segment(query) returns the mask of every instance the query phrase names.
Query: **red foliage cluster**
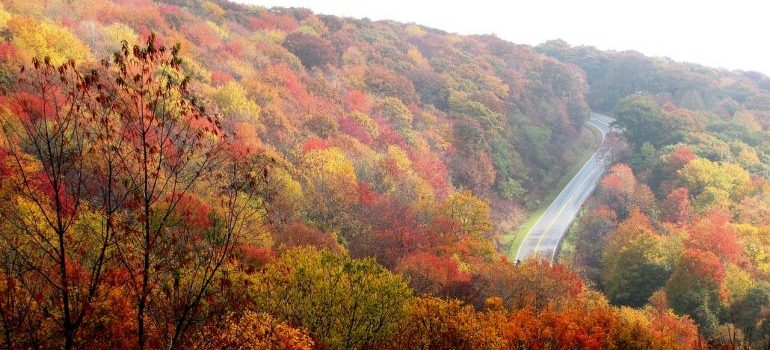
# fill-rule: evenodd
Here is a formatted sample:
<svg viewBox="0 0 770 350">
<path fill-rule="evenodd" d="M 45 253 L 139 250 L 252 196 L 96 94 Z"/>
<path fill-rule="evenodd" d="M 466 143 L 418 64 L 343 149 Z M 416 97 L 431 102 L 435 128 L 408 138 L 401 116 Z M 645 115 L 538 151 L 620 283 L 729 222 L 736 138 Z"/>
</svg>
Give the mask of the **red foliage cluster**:
<svg viewBox="0 0 770 350">
<path fill-rule="evenodd" d="M 277 29 L 288 32 L 295 30 L 299 26 L 295 18 L 289 14 L 285 13 L 280 13 L 272 11 L 263 11 L 259 17 L 253 17 L 248 20 L 250 26 L 254 29 L 260 30 L 267 29 Z"/>
<path fill-rule="evenodd" d="M 16 46 L 15 46 L 10 43 L 6 42 L 2 42 L 1 44 L 0 42 L 0 60 L 5 61 L 3 62 L 8 62 L 14 59 L 17 55 L 17 50 Z"/>
<path fill-rule="evenodd" d="M 231 74 L 225 72 L 217 71 L 213 71 L 211 74 L 211 80 L 213 85 L 218 86 L 233 80 L 233 78 Z"/>
<path fill-rule="evenodd" d="M 345 116 L 339 119 L 338 123 L 341 131 L 347 134 L 356 138 L 363 143 L 369 145 L 373 144 L 374 140 L 368 130 L 359 122 L 350 117 Z"/>
<path fill-rule="evenodd" d="M 685 228 L 688 234 L 684 244 L 687 248 L 696 250 L 702 252 L 710 252 L 724 261 L 737 262 L 741 256 L 743 248 L 738 244 L 735 230 L 730 222 L 731 218 L 731 214 L 723 210 L 715 209 L 710 211 L 703 216 L 696 219 L 694 223 Z"/>
<path fill-rule="evenodd" d="M 452 291 L 457 288 L 462 288 L 462 285 L 469 285 L 471 281 L 471 273 L 460 271 L 457 261 L 445 256 L 441 257 L 425 252 L 418 252 L 406 256 L 400 260 L 395 270 L 402 274 L 410 280 L 410 285 L 418 294 L 443 295 L 453 295 Z"/>
<path fill-rule="evenodd" d="M 370 103 L 367 97 L 362 91 L 358 90 L 352 90 L 346 95 L 346 99 L 345 103 L 348 110 L 352 112 L 356 111 L 364 113 L 368 113 L 370 109 Z"/>
<path fill-rule="evenodd" d="M 335 141 L 328 139 L 313 138 L 315 139 L 311 139 L 304 141 L 301 148 L 304 155 L 313 151 L 326 149 L 332 147 Z"/>
</svg>

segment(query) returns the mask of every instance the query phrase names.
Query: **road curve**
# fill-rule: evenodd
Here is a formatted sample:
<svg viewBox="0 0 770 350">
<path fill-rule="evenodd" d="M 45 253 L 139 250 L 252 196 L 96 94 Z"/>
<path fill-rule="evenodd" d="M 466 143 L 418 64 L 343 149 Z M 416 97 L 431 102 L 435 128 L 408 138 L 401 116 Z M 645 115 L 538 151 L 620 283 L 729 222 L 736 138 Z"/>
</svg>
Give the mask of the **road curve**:
<svg viewBox="0 0 770 350">
<path fill-rule="evenodd" d="M 590 119 L 585 123 L 601 131 L 602 137 L 602 143 L 598 149 L 564 188 L 549 206 L 527 234 L 516 255 L 516 261 L 522 261 L 531 257 L 538 257 L 553 262 L 560 242 L 584 202 L 595 188 L 598 182 L 609 165 L 606 149 L 606 135 L 610 130 L 613 119 L 604 115 L 592 113 Z"/>
</svg>

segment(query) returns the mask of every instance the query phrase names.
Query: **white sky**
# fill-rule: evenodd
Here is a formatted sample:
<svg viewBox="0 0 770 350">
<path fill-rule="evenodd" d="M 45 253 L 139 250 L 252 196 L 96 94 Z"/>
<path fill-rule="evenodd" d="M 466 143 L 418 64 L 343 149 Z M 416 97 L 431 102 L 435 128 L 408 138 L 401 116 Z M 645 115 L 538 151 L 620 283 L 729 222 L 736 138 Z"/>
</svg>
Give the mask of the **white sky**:
<svg viewBox="0 0 770 350">
<path fill-rule="evenodd" d="M 770 76 L 770 2 L 759 0 L 702 1 L 684 0 L 571 0 L 555 0 L 499 1 L 483 0 L 461 1 L 379 0 L 234 0 L 238 2 L 271 7 L 305 7 L 317 13 L 359 18 L 367 17 L 374 20 L 387 19 L 403 22 L 410 22 L 461 34 L 495 34 L 499 37 L 517 43 L 535 45 L 551 39 L 561 38 L 573 45 L 592 45 L 601 49 L 634 50 L 653 56 L 667 56 L 679 61 L 693 62 L 715 67 L 758 71 Z"/>
</svg>

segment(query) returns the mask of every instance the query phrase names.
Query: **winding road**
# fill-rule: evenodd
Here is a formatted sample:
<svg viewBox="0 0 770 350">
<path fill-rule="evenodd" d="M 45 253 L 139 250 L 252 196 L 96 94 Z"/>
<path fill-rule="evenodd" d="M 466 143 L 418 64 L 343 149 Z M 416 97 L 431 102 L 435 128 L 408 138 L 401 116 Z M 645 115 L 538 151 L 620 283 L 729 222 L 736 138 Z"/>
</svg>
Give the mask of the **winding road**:
<svg viewBox="0 0 770 350">
<path fill-rule="evenodd" d="M 534 256 L 553 262 L 560 242 L 584 202 L 594 189 L 610 163 L 607 154 L 606 134 L 610 132 L 613 119 L 604 115 L 592 113 L 590 119 L 585 123 L 601 131 L 602 137 L 602 142 L 599 148 L 564 188 L 549 206 L 527 234 L 523 242 L 517 251 L 516 260 L 521 261 Z"/>
</svg>

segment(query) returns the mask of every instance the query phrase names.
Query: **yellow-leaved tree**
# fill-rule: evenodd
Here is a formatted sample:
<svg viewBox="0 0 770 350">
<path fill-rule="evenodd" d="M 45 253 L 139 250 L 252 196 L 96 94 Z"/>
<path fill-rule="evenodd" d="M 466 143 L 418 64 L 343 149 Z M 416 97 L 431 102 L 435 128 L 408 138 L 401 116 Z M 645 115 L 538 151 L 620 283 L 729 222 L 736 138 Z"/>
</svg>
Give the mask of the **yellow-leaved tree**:
<svg viewBox="0 0 770 350">
<path fill-rule="evenodd" d="M 493 227 L 490 218 L 488 203 L 484 200 L 475 196 L 467 190 L 452 193 L 445 201 L 440 209 L 441 213 L 453 219 L 457 224 L 453 232 L 457 239 L 459 239 L 465 236 L 478 237 L 490 232 Z"/>
<path fill-rule="evenodd" d="M 308 217 L 322 227 L 337 228 L 342 226 L 346 220 L 344 213 L 347 212 L 346 208 L 356 202 L 358 198 L 358 183 L 356 174 L 352 163 L 339 148 L 333 147 L 325 149 L 311 151 L 306 154 L 303 161 L 302 170 L 306 180 L 307 189 L 305 198 L 308 204 Z"/>
<path fill-rule="evenodd" d="M 87 45 L 77 38 L 68 30 L 48 21 L 37 21 L 28 17 L 16 16 L 8 20 L 8 27 L 13 35 L 13 43 L 19 50 L 20 56 L 26 64 L 31 61 L 33 57 L 49 57 L 51 64 L 60 65 L 72 60 L 78 63 L 92 60 L 93 57 Z"/>
</svg>

